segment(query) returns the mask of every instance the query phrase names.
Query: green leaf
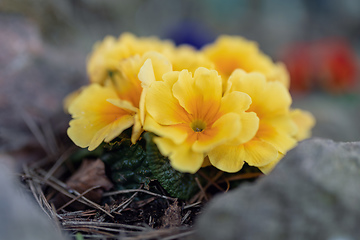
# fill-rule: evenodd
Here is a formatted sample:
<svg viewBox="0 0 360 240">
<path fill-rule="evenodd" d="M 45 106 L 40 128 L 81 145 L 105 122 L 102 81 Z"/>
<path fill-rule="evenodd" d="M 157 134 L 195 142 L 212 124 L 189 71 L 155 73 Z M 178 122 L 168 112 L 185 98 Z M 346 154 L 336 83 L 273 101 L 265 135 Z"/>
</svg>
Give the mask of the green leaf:
<svg viewBox="0 0 360 240">
<path fill-rule="evenodd" d="M 140 143 L 132 144 L 129 138 L 123 138 L 118 141 L 113 142 L 107 146 L 107 151 L 100 157 L 110 171 L 110 176 L 112 180 L 115 184 L 117 189 L 132 189 L 137 188 L 143 183 L 148 186 L 152 175 L 148 165 L 146 155 L 143 148 Z"/>
<path fill-rule="evenodd" d="M 172 168 L 170 164 L 169 159 L 163 156 L 159 151 L 156 145 L 153 141 L 154 134 L 147 132 L 142 135 L 146 141 L 146 151 L 147 159 L 149 166 L 154 178 L 158 180 L 164 189 L 172 196 L 177 198 L 186 200 L 192 197 L 199 189 L 195 179 L 197 177 L 200 181 L 202 178 L 197 174 L 193 174 L 183 173 L 179 172 Z"/>
</svg>

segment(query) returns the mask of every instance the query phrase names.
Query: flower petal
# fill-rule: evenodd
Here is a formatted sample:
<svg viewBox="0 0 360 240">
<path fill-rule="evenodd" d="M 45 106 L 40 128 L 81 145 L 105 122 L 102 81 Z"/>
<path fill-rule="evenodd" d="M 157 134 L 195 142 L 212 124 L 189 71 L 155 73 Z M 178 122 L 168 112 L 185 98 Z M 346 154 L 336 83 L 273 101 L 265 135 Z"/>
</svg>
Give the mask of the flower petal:
<svg viewBox="0 0 360 240">
<path fill-rule="evenodd" d="M 195 152 L 191 150 L 191 146 L 186 144 L 179 144 L 181 145 L 176 144 L 169 139 L 165 138 L 160 138 L 156 137 L 154 140 L 158 147 L 160 152 L 164 155 L 168 157 L 173 168 L 179 171 L 184 172 L 194 173 L 198 171 L 202 165 L 204 158 L 204 154 Z"/>
<path fill-rule="evenodd" d="M 222 95 L 221 84 L 221 80 L 216 71 L 203 68 L 199 68 L 195 71 L 194 78 L 192 78 L 192 74 L 185 70 L 181 71 L 179 76 L 179 80 L 174 84 L 172 89 L 174 95 L 178 100 L 181 106 L 190 114 L 196 119 L 200 118 L 204 120 L 211 119 L 216 115 L 218 110 L 220 106 L 220 102 Z"/>
<path fill-rule="evenodd" d="M 132 130 L 131 141 L 134 145 L 139 138 L 140 138 L 141 134 L 143 131 L 142 125 L 140 119 L 140 115 L 137 113 L 138 114 L 134 115 L 134 124 Z"/>
<path fill-rule="evenodd" d="M 120 135 L 124 130 L 130 127 L 134 124 L 134 117 L 130 115 L 126 115 L 120 118 L 96 132 L 89 145 L 88 150 L 91 151 L 93 150 L 100 145 L 102 141 L 107 142 L 109 142 Z"/>
<path fill-rule="evenodd" d="M 247 110 L 248 110 L 252 101 L 249 95 L 245 93 L 237 91 L 233 91 L 235 92 L 228 93 L 223 96 L 221 100 L 221 105 L 220 112 L 227 113 L 231 112 L 242 113 Z"/>
<path fill-rule="evenodd" d="M 198 140 L 193 143 L 192 149 L 197 152 L 207 152 L 216 146 L 220 145 L 237 137 L 241 129 L 240 115 L 235 113 L 229 113 L 222 116 L 208 129 L 206 129 L 202 132 L 198 133 Z"/>
<path fill-rule="evenodd" d="M 258 167 L 260 171 L 261 170 L 264 174 L 266 174 L 270 173 L 277 164 L 284 156 L 283 154 L 279 153 L 277 159 L 276 159 L 268 164 L 264 166 Z"/>
<path fill-rule="evenodd" d="M 279 152 L 284 154 L 289 150 L 295 146 L 297 142 L 292 136 L 270 125 L 263 123 L 260 120 L 260 126 L 257 134 L 256 137 L 273 145 Z"/>
<path fill-rule="evenodd" d="M 262 94 L 261 99 L 262 97 L 261 106 L 269 115 L 270 113 L 273 115 L 280 114 L 278 115 L 283 114 L 287 112 L 292 102 L 292 100 L 290 94 L 288 90 L 284 85 L 279 82 L 268 82 L 266 91 Z"/>
<path fill-rule="evenodd" d="M 155 79 L 156 81 L 160 81 L 162 80 L 162 76 L 166 73 L 172 71 L 172 65 L 168 59 L 163 55 L 157 52 L 152 51 L 148 51 L 150 52 L 146 52 L 143 56 L 143 59 L 146 59 L 146 61 L 151 60 L 151 62 Z"/>
<path fill-rule="evenodd" d="M 215 148 L 208 153 L 208 156 L 210 161 L 212 165 L 221 170 L 227 172 L 237 172 L 243 167 L 245 158 L 244 155 L 244 150 L 241 144 L 240 146 L 221 145 Z"/>
<path fill-rule="evenodd" d="M 245 161 L 246 162 L 251 166 L 260 167 L 260 166 L 264 166 L 275 160 L 278 156 L 278 152 L 276 148 L 270 144 L 268 143 L 255 138 L 255 139 L 252 140 L 244 144 L 243 145 Z"/>
<path fill-rule="evenodd" d="M 244 92 L 251 96 L 257 94 L 261 95 L 265 89 L 264 90 L 265 86 L 266 80 L 265 76 L 260 73 L 255 72 L 251 73 L 247 73 L 244 71 L 240 69 L 236 69 L 231 75 L 229 78 L 229 82 L 231 82 L 231 90 L 233 91 L 237 91 Z"/>
<path fill-rule="evenodd" d="M 238 136 L 228 144 L 235 145 L 237 145 L 245 143 L 251 140 L 256 134 L 259 128 L 259 119 L 255 113 L 253 112 L 245 112 L 240 114 L 241 130 Z"/>
<path fill-rule="evenodd" d="M 188 135 L 187 130 L 182 125 L 178 125 L 166 126 L 158 124 L 151 116 L 147 115 L 144 126 L 143 125 L 144 130 L 155 133 L 156 134 L 162 137 L 168 138 L 172 140 L 173 142 L 177 144 L 181 144 L 184 142 Z"/>
<path fill-rule="evenodd" d="M 264 118 L 260 121 L 264 124 L 270 125 L 279 130 L 292 136 L 296 134 L 298 130 L 298 128 L 294 120 L 291 118 L 290 113 L 288 114 L 278 115 L 273 117 L 265 118 Z"/>
<path fill-rule="evenodd" d="M 90 149 L 96 148 L 105 138 L 109 141 L 112 136 L 131 126 L 133 122 L 133 114 L 128 112 L 130 110 L 125 110 L 114 105 L 107 101 L 109 99 L 116 99 L 117 96 L 115 91 L 109 87 L 103 87 L 97 84 L 92 84 L 83 89 L 83 90 L 77 98 L 73 100 L 69 107 L 69 111 L 73 118 L 70 122 L 70 126 L 67 132 L 69 136 L 75 144 L 81 147 L 87 147 L 91 145 Z M 109 133 L 106 129 L 111 128 L 114 133 Z"/>
<path fill-rule="evenodd" d="M 118 107 L 133 113 L 137 112 L 138 110 L 137 108 L 133 106 L 131 102 L 125 100 L 119 99 L 107 99 L 106 101 Z"/>
<path fill-rule="evenodd" d="M 172 86 L 168 81 L 157 81 L 152 84 L 147 93 L 145 101 L 146 107 L 147 112 L 160 124 L 165 125 L 169 125 L 183 123 L 188 121 L 188 114 L 180 105 L 176 98 L 172 94 L 171 90 Z"/>
<path fill-rule="evenodd" d="M 307 138 L 311 136 L 311 129 L 315 124 L 315 119 L 311 113 L 310 112 L 298 109 L 292 109 L 290 113 L 291 117 L 297 126 L 298 130 L 295 136 L 295 138 L 299 141 L 300 141 Z"/>
</svg>

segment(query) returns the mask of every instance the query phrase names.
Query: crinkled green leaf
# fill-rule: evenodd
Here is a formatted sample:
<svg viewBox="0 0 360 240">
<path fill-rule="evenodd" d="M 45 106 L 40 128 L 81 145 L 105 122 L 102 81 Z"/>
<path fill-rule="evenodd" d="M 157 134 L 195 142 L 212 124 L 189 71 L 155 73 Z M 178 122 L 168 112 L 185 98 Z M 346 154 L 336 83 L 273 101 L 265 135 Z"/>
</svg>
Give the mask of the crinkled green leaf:
<svg viewBox="0 0 360 240">
<path fill-rule="evenodd" d="M 146 155 L 143 148 L 139 143 L 132 144 L 129 138 L 122 138 L 121 140 L 113 142 L 107 146 L 108 150 L 100 157 L 104 162 L 110 171 L 110 176 L 115 185 L 117 189 L 130 189 L 137 188 L 143 183 L 148 186 L 152 175 L 148 165 Z"/>
<path fill-rule="evenodd" d="M 153 141 L 154 134 L 148 132 L 143 134 L 146 141 L 146 151 L 147 159 L 149 166 L 154 178 L 158 180 L 164 189 L 172 196 L 181 199 L 188 199 L 194 195 L 199 189 L 195 179 L 197 177 L 201 179 L 198 174 L 194 174 L 182 173 L 172 168 L 168 159 L 161 154 L 158 149 L 156 145 Z"/>
</svg>

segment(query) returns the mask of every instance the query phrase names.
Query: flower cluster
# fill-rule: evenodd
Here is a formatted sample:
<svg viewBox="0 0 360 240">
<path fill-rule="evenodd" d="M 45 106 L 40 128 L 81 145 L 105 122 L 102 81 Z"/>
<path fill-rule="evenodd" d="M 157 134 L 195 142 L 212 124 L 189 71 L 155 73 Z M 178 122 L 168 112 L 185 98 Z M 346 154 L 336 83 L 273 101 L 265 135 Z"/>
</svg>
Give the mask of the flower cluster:
<svg viewBox="0 0 360 240">
<path fill-rule="evenodd" d="M 194 173 L 204 166 L 212 165 L 224 172 L 238 172 L 245 163 L 257 167 L 267 174 L 283 156 L 301 140 L 308 137 L 315 121 L 311 114 L 305 111 L 290 108 L 292 100 L 288 90 L 289 84 L 289 77 L 283 64 L 274 62 L 260 50 L 255 43 L 236 36 L 221 36 L 215 42 L 197 50 L 189 46 L 176 46 L 170 41 L 163 41 L 154 37 L 138 38 L 126 32 L 117 39 L 110 37 L 105 38 L 103 42 L 96 44 L 87 64 L 90 83 L 69 97 L 66 102 L 67 111 L 72 115 L 68 135 L 76 145 L 93 150 L 103 142 L 109 142 L 120 135 L 124 130 L 132 127 L 131 142 L 136 143 L 144 130 L 156 134 L 154 141 L 162 155 L 167 156 L 172 166 L 178 171 Z"/>
</svg>

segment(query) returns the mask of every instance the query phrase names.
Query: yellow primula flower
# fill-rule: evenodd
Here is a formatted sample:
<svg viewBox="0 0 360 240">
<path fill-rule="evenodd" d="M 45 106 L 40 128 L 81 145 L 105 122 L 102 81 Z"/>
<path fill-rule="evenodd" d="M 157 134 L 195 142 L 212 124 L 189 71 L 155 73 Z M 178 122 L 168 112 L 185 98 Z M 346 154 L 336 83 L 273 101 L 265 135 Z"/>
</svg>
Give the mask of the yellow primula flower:
<svg viewBox="0 0 360 240">
<path fill-rule="evenodd" d="M 225 85 L 226 81 L 235 69 L 241 69 L 247 72 L 259 72 L 265 75 L 268 81 L 278 81 L 285 85 L 288 89 L 289 85 L 289 75 L 285 67 L 282 63 L 274 63 L 269 57 L 259 50 L 257 43 L 238 36 L 233 36 L 223 35 L 219 37 L 214 43 L 206 45 L 202 50 L 207 57 L 215 63 L 215 68 L 221 75 Z"/>
<path fill-rule="evenodd" d="M 214 69 L 214 63 L 207 58 L 203 53 L 198 51 L 194 48 L 189 45 L 181 45 L 175 48 L 168 48 L 167 51 L 164 51 L 164 55 L 171 61 L 173 68 L 174 71 L 188 70 L 190 72 L 194 73 L 196 69 L 200 67 L 204 67 L 208 69 Z"/>
<path fill-rule="evenodd" d="M 162 154 L 168 157 L 172 166 L 178 171 L 194 173 L 201 167 L 208 152 L 218 146 L 229 142 L 235 144 L 246 142 L 253 138 L 258 128 L 258 119 L 255 113 L 249 113 L 245 112 L 249 107 L 251 103 L 250 97 L 246 94 L 238 91 L 222 96 L 222 80 L 215 70 L 210 70 L 203 68 L 198 68 L 194 74 L 186 70 L 180 72 L 172 71 L 164 74 L 161 81 L 152 81 L 148 88 L 145 101 L 147 114 L 145 120 L 144 129 L 158 135 L 154 140 Z M 238 156 L 224 156 L 224 161 L 234 162 Z"/>
<path fill-rule="evenodd" d="M 146 61 L 151 61 L 154 67 L 153 70 L 157 75 L 161 75 L 166 72 L 171 71 L 171 65 L 165 57 L 155 52 L 148 52 L 141 57 L 138 55 L 120 61 L 116 70 L 109 76 L 103 85 L 93 83 L 83 89 L 80 94 L 71 101 L 68 109 L 73 118 L 70 122 L 70 126 L 68 130 L 68 134 L 75 144 L 81 147 L 87 147 L 92 151 L 104 141 L 109 142 L 118 136 L 121 132 L 130 127 L 133 126 L 131 139 L 134 144 L 139 137 L 142 131 L 142 125 L 140 117 L 140 101 L 143 88 L 137 75 Z"/>
<path fill-rule="evenodd" d="M 174 48 L 174 44 L 170 41 L 163 40 L 163 41 L 155 37 L 137 37 L 132 34 L 128 33 L 124 33 L 117 39 L 110 36 L 105 37 L 105 38 L 102 42 L 95 44 L 93 51 L 88 59 L 87 66 L 87 70 L 90 82 L 95 83 L 103 84 L 107 77 L 109 73 L 116 70 L 120 61 L 127 58 L 137 55 L 141 56 L 145 53 L 149 51 L 156 51 L 160 52 L 167 51 L 168 48 Z"/>
<path fill-rule="evenodd" d="M 136 113 L 137 109 L 128 102 L 120 99 L 119 98 L 115 90 L 111 87 L 106 87 L 95 84 L 91 84 L 84 89 L 76 99 L 72 101 L 69 108 L 69 112 L 72 116 L 73 120 L 70 121 L 70 126 L 67 132 L 69 136 L 75 144 L 83 148 L 87 147 L 91 151 L 100 145 L 103 141 L 108 142 L 112 140 L 121 134 L 121 132 L 130 127 L 134 124 L 134 116 Z"/>
<path fill-rule="evenodd" d="M 316 121 L 314 117 L 310 112 L 299 109 L 293 109 L 289 112 L 291 116 L 298 128 L 297 134 L 293 136 L 299 141 L 303 140 L 310 137 L 311 135 L 311 130 L 314 126 Z"/>
<path fill-rule="evenodd" d="M 236 145 L 220 145 L 208 153 L 211 164 L 224 171 L 231 172 L 236 172 L 241 169 L 245 161 L 252 166 L 256 166 L 265 173 L 269 172 L 272 168 L 288 150 L 294 147 L 296 143 L 294 136 L 297 130 L 297 126 L 292 119 L 289 110 L 292 100 L 288 91 L 280 82 L 272 82 L 266 81 L 265 75 L 258 73 L 247 73 L 242 70 L 235 70 L 230 77 L 228 81 L 228 87 L 224 96 L 238 92 L 243 92 L 249 95 L 253 102 L 247 111 L 256 113 L 260 120 L 259 128 L 254 138 L 247 142 Z M 223 156 L 235 159 L 235 161 L 229 162 Z"/>
</svg>

